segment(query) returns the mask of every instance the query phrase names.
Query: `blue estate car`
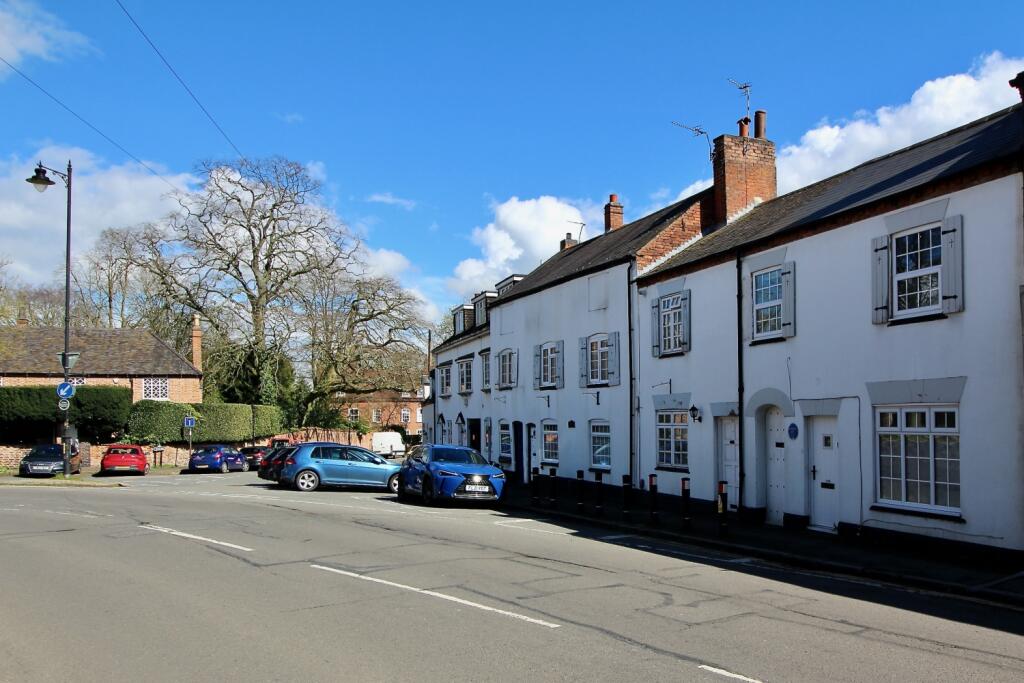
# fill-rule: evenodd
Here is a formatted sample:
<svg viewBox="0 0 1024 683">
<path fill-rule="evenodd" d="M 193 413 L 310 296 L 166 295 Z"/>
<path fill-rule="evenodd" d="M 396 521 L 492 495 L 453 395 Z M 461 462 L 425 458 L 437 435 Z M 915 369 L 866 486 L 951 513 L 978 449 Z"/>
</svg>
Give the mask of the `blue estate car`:
<svg viewBox="0 0 1024 683">
<path fill-rule="evenodd" d="M 398 473 L 400 466 L 360 447 L 327 442 L 312 442 L 298 445 L 285 459 L 278 481 L 282 485 L 293 485 L 298 491 L 313 491 L 321 485 L 350 485 L 386 488 L 393 492 L 397 490 Z"/>
<path fill-rule="evenodd" d="M 245 456 L 236 449 L 225 445 L 209 445 L 198 449 L 191 454 L 188 467 L 190 472 L 217 470 L 224 473 L 234 470 L 243 471 L 248 471 L 249 465 Z"/>
<path fill-rule="evenodd" d="M 490 464 L 475 450 L 466 446 L 443 445 L 425 445 L 412 450 L 402 465 L 398 482 L 397 493 L 400 499 L 406 499 L 413 493 L 418 493 L 425 504 L 431 504 L 440 499 L 457 499 L 497 501 L 501 498 L 506 478 L 502 470 Z"/>
</svg>

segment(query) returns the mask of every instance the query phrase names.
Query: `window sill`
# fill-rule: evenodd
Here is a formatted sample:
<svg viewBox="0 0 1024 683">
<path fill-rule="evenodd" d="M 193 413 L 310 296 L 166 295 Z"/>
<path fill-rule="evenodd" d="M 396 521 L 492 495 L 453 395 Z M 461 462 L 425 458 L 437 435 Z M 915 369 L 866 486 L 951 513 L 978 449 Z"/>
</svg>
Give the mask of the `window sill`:
<svg viewBox="0 0 1024 683">
<path fill-rule="evenodd" d="M 588 468 L 590 472 L 597 473 L 607 474 L 611 472 L 611 466 L 591 466 Z"/>
<path fill-rule="evenodd" d="M 505 391 L 510 390 L 515 387 L 512 385 L 499 385 L 495 388 L 499 391 Z"/>
<path fill-rule="evenodd" d="M 541 466 L 547 466 L 556 467 L 560 464 L 558 460 L 541 460 Z"/>
<path fill-rule="evenodd" d="M 608 381 L 602 381 L 598 382 L 588 382 L 585 388 L 601 388 L 610 386 Z"/>
<path fill-rule="evenodd" d="M 551 385 L 542 385 L 538 387 L 537 391 L 550 391 L 557 390 L 559 387 L 553 384 Z"/>
<path fill-rule="evenodd" d="M 663 465 L 659 465 L 655 467 L 655 471 L 663 471 L 689 474 L 690 470 L 689 470 L 688 466 L 677 466 Z"/>
<path fill-rule="evenodd" d="M 682 350 L 672 350 L 670 351 L 660 351 L 658 357 L 661 358 L 682 356 L 686 355 L 686 352 Z"/>
<path fill-rule="evenodd" d="M 943 520 L 962 524 L 967 523 L 961 514 L 953 512 L 933 511 L 882 504 L 873 504 L 869 510 L 900 514 L 910 516 Z"/>
<path fill-rule="evenodd" d="M 783 342 L 787 340 L 787 337 L 781 336 L 769 337 L 755 339 L 748 344 L 752 347 L 755 346 Z"/>
<path fill-rule="evenodd" d="M 481 391 L 489 393 L 491 391 L 491 387 L 487 386 L 481 389 Z"/>
<path fill-rule="evenodd" d="M 465 391 L 460 391 L 458 392 L 460 396 L 468 397 L 472 394 L 472 390 L 467 390 Z"/>
<path fill-rule="evenodd" d="M 941 313 L 935 313 L 910 317 L 893 318 L 888 322 L 887 327 L 889 327 L 940 320 L 946 319 L 949 317 L 945 314 L 940 312 Z"/>
<path fill-rule="evenodd" d="M 453 395 L 450 393 L 443 393 L 439 394 L 440 398 L 449 398 Z"/>
</svg>

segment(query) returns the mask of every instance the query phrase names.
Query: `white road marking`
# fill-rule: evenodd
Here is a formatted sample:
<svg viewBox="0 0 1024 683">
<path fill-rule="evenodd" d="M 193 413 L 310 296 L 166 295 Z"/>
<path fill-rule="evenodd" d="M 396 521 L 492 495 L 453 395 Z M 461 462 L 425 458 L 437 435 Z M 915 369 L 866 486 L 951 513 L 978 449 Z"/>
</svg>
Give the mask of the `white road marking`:
<svg viewBox="0 0 1024 683">
<path fill-rule="evenodd" d="M 725 670 L 705 665 L 701 665 L 697 668 L 713 673 L 734 679 L 744 681 L 748 683 L 762 683 L 760 680 L 733 673 Z"/>
<path fill-rule="evenodd" d="M 519 524 L 525 522 L 532 522 L 537 520 L 523 519 L 525 520 L 501 521 L 494 522 L 494 525 L 516 530 L 555 535 L 569 535 L 568 532 L 560 531 L 555 531 L 519 526 L 512 526 L 515 524 Z"/>
<path fill-rule="evenodd" d="M 148 524 L 141 524 L 140 527 L 184 538 L 202 541 L 208 543 L 248 552 L 252 552 L 254 549 L 234 544 L 187 533 L 171 529 Z"/>
<path fill-rule="evenodd" d="M 634 538 L 639 537 L 635 534 L 614 534 L 616 535 L 611 535 L 599 537 L 598 540 L 604 541 L 624 539 L 627 538 Z"/>
<path fill-rule="evenodd" d="M 434 591 L 414 587 L 378 578 L 319 565 L 311 564 L 312 568 L 385 585 L 392 587 L 446 600 L 485 611 L 492 612 L 549 628 L 559 628 L 560 624 L 555 624 L 516 613 L 492 607 Z"/>
<path fill-rule="evenodd" d="M 73 516 L 87 518 L 96 518 L 96 516 L 94 515 L 70 512 L 47 510 L 43 510 L 44 513 L 54 514 L 56 515 Z"/>
</svg>

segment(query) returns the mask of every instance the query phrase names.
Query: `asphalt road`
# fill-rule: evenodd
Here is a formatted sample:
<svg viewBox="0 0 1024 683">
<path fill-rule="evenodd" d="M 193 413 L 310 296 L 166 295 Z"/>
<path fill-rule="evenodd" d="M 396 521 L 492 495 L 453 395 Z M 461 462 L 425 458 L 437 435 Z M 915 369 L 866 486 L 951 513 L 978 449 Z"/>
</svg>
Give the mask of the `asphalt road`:
<svg viewBox="0 0 1024 683">
<path fill-rule="evenodd" d="M 113 489 L 0 488 L 0 680 L 7 681 L 403 681 L 408 680 L 527 681 L 1024 681 L 1024 611 L 772 565 L 757 560 L 483 508 L 421 508 L 372 491 L 327 490 L 306 494 L 270 488 L 251 474 L 132 478 L 130 487 Z"/>
</svg>

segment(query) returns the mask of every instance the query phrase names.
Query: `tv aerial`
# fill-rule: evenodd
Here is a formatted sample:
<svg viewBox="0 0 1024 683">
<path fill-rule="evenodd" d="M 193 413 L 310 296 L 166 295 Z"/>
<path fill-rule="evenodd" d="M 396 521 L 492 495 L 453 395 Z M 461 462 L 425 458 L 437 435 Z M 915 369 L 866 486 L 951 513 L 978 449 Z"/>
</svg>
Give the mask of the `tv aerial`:
<svg viewBox="0 0 1024 683">
<path fill-rule="evenodd" d="M 750 93 L 752 84 L 749 82 L 739 82 L 733 79 L 729 78 L 727 80 L 742 92 L 745 99 L 746 109 L 746 118 L 750 120 Z"/>
<path fill-rule="evenodd" d="M 698 125 L 692 126 L 683 124 L 673 120 L 671 123 L 676 126 L 690 131 L 694 137 L 703 135 L 707 142 L 709 150 L 709 158 L 713 163 L 714 159 L 714 149 L 710 137 L 705 129 Z"/>
<path fill-rule="evenodd" d="M 581 240 L 582 235 L 582 231 L 586 224 L 585 222 L 569 220 L 565 221 L 580 226 L 578 233 L 577 242 Z"/>
</svg>

